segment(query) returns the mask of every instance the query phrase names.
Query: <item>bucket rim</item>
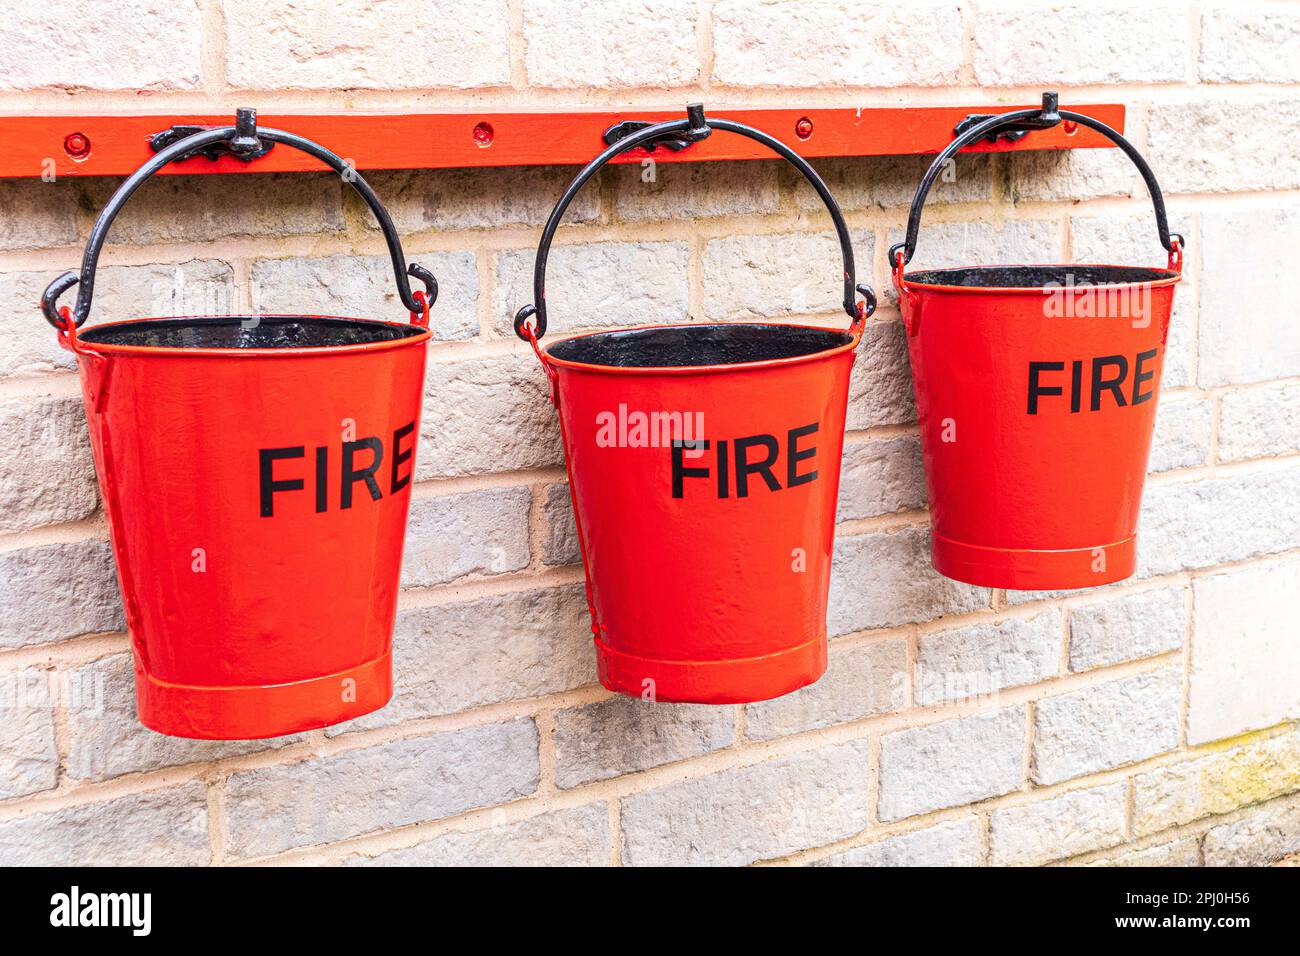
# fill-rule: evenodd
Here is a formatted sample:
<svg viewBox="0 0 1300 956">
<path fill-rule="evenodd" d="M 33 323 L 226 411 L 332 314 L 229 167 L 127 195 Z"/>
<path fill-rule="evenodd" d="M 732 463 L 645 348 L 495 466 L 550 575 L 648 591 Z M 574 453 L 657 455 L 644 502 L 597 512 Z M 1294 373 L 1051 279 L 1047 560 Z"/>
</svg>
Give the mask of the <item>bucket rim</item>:
<svg viewBox="0 0 1300 956">
<path fill-rule="evenodd" d="M 540 347 L 540 354 L 549 365 L 570 370 L 619 375 L 682 375 L 702 373 L 713 374 L 739 370 L 759 370 L 783 367 L 825 359 L 856 350 L 861 338 L 861 333 L 846 329 L 797 323 L 749 321 L 745 322 L 700 322 L 668 323 L 609 328 L 580 333 L 549 342 Z M 745 324 L 816 331 L 849 335 L 849 341 L 820 351 L 790 357 L 723 364 L 676 366 L 618 366 L 589 363 L 557 358 L 549 353 L 552 348 L 570 341 L 621 332 L 678 329 L 700 329 L 726 327 Z"/>
<path fill-rule="evenodd" d="M 1155 273 L 1164 273 L 1161 278 L 1143 281 L 1108 283 L 1075 283 L 1070 288 L 1080 290 L 1117 289 L 1140 287 L 1161 288 L 1177 284 L 1184 277 L 1181 272 L 1156 266 L 1136 266 L 1107 263 L 1091 263 L 1071 262 L 1067 263 L 1024 263 L 990 264 L 971 266 L 953 266 L 931 269 L 919 269 L 917 273 L 937 274 L 964 271 L 1011 269 L 1057 269 L 1066 268 L 1089 269 L 1146 269 Z M 989 286 L 947 285 L 915 280 L 903 273 L 903 281 L 908 289 L 972 294 L 1001 293 L 1043 295 L 1044 285 L 1026 286 Z"/>
<path fill-rule="evenodd" d="M 219 357 L 223 358 L 248 357 L 320 357 L 361 352 L 371 352 L 428 343 L 432 337 L 431 329 L 416 326 L 409 322 L 396 322 L 339 315 L 288 313 L 265 313 L 255 316 L 260 319 L 339 320 L 407 329 L 418 328 L 419 332 L 396 339 L 345 345 L 266 348 L 227 348 L 132 345 L 84 340 L 78 333 L 77 350 L 126 356 Z M 140 317 L 96 324 L 85 331 L 123 327 L 148 322 L 196 319 L 232 319 L 242 317 L 232 314 L 224 316 L 200 316 L 188 315 Z"/>
</svg>

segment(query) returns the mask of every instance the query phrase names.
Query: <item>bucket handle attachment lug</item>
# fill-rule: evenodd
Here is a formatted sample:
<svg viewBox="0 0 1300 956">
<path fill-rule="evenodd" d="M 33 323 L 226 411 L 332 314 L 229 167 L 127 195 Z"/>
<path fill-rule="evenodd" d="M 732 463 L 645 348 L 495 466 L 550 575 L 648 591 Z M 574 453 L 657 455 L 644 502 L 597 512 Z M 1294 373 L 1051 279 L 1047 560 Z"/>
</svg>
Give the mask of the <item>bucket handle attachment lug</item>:
<svg viewBox="0 0 1300 956">
<path fill-rule="evenodd" d="M 843 309 L 853 320 L 853 332 L 859 333 L 863 322 L 875 311 L 876 299 L 868 286 L 856 284 L 854 260 L 850 235 L 837 202 L 820 176 L 804 158 L 775 137 L 747 125 L 726 119 L 707 118 L 702 103 L 688 104 L 686 118 L 651 124 L 627 121 L 607 130 L 604 139 L 611 144 L 582 169 L 565 190 L 546 222 L 536 256 L 533 281 L 534 302 L 519 309 L 514 320 L 514 329 L 519 338 L 536 343 L 546 333 L 545 273 L 551 245 L 565 211 L 580 190 L 595 173 L 620 154 L 640 146 L 664 145 L 673 150 L 672 141 L 699 142 L 716 129 L 739 134 L 763 144 L 788 161 L 808 180 L 826 205 L 836 229 L 843 259 L 844 294 Z M 862 293 L 865 301 L 858 303 L 854 293 Z"/>
<path fill-rule="evenodd" d="M 77 328 L 85 324 L 90 312 L 98 259 L 112 223 L 135 191 L 162 167 L 214 148 L 227 150 L 247 162 L 264 154 L 267 144 L 280 143 L 305 152 L 329 166 L 359 193 L 377 219 L 388 247 L 401 300 L 417 324 L 417 316 L 424 316 L 437 297 L 438 285 L 431 272 L 415 263 L 407 264 L 393 220 L 370 185 L 350 163 L 319 144 L 284 130 L 257 127 L 255 109 L 239 108 L 234 126 L 201 129 L 191 135 L 181 137 L 164 146 L 148 161 L 123 182 L 104 207 L 91 230 L 79 273 L 67 272 L 52 281 L 41 296 L 41 307 L 46 320 L 56 329 L 65 331 L 67 321 Z M 74 286 L 78 286 L 77 300 L 69 320 L 61 316 L 56 300 Z M 423 297 L 417 297 L 407 276 L 420 279 L 426 288 Z"/>
<path fill-rule="evenodd" d="M 1184 241 L 1181 235 L 1169 231 L 1164 198 L 1153 171 L 1135 147 L 1121 134 L 1104 123 L 1087 115 L 1059 109 L 1057 92 L 1044 92 L 1041 108 L 1020 110 L 994 115 L 975 114 L 966 118 L 954 130 L 956 137 L 934 160 L 922 179 L 910 208 L 905 241 L 891 245 L 888 255 L 897 285 L 901 278 L 903 268 L 914 256 L 924 204 L 930 190 L 950 159 L 970 144 L 982 139 L 995 140 L 1002 130 L 1025 135 L 1034 130 L 1051 128 L 1063 121 L 1069 121 L 1094 130 L 1114 142 L 1136 166 L 1147 187 L 1153 203 L 1158 233 L 1162 245 L 1170 254 L 1170 270 L 1181 269 Z"/>
</svg>

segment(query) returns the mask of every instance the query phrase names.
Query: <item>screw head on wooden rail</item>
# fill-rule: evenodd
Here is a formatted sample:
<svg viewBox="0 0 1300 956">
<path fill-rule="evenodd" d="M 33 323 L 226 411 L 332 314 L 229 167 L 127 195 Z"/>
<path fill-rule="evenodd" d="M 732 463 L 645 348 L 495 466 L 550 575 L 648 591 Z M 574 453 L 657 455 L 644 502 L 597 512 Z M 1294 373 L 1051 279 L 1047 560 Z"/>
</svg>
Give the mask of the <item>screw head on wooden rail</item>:
<svg viewBox="0 0 1300 956">
<path fill-rule="evenodd" d="M 64 141 L 64 149 L 72 159 L 79 161 L 83 160 L 89 155 L 91 148 L 91 143 L 88 137 L 78 131 L 68 135 Z"/>
</svg>

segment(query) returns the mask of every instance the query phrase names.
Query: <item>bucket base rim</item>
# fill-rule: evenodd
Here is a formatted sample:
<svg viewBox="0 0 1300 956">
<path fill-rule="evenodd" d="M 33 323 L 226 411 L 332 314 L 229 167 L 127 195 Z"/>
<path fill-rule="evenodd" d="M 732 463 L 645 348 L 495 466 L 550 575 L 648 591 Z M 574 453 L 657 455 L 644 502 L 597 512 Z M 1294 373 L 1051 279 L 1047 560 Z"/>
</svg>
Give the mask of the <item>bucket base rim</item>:
<svg viewBox="0 0 1300 956">
<path fill-rule="evenodd" d="M 824 674 L 827 666 L 827 636 L 824 629 L 818 636 L 794 647 L 751 658 L 719 660 L 688 660 L 649 658 L 615 650 L 599 639 L 594 640 L 597 657 L 598 678 L 605 688 L 627 696 L 642 698 L 649 689 L 643 683 L 648 679 L 653 681 L 653 701 L 663 703 L 730 704 L 759 702 L 783 696 L 815 682 Z"/>
<path fill-rule="evenodd" d="M 932 536 L 932 564 L 939 573 L 954 580 L 973 585 L 1018 590 L 1064 590 L 1090 588 L 1117 582 L 1132 576 L 1136 563 L 1136 534 L 1112 543 L 1082 548 L 1053 550 L 981 546 L 957 541 L 934 532 Z"/>
<path fill-rule="evenodd" d="M 155 732 L 176 737 L 213 740 L 263 739 L 323 728 L 372 713 L 386 705 L 392 697 L 391 650 L 380 657 L 332 674 L 283 684 L 220 686 L 175 684 L 147 674 L 136 660 L 136 696 L 140 722 Z M 343 681 L 355 681 L 351 688 L 344 687 Z M 344 700 L 344 689 L 352 699 Z"/>
</svg>

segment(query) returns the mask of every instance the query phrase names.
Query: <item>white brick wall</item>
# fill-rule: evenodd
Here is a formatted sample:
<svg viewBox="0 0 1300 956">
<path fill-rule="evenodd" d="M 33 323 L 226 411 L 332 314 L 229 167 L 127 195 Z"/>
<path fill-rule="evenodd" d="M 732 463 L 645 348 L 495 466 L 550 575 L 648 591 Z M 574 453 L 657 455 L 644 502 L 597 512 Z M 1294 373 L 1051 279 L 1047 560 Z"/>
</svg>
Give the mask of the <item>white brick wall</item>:
<svg viewBox="0 0 1300 956">
<path fill-rule="evenodd" d="M 509 18 L 507 0 L 458 0 L 454 3 L 431 4 L 420 0 L 396 0 L 385 5 L 380 17 L 368 0 L 277 5 L 248 0 L 225 0 L 226 43 L 225 74 L 233 87 L 252 90 L 357 88 L 361 89 L 468 88 L 503 85 L 510 80 L 508 45 Z"/>
<path fill-rule="evenodd" d="M 598 687 L 562 451 L 545 380 L 509 321 L 527 301 L 537 232 L 574 169 L 548 167 L 378 172 L 369 177 L 396 217 L 409 258 L 433 268 L 440 282 L 395 640 L 396 697 L 386 709 L 337 728 L 270 741 L 211 743 L 159 737 L 135 720 L 130 653 L 73 365 L 33 306 L 49 277 L 76 266 L 92 217 L 115 180 L 0 180 L 0 858 L 0 863 L 201 864 L 264 860 L 377 865 L 461 863 L 943 865 L 1257 865 L 1300 851 L 1300 720 L 1295 595 L 1300 588 L 1300 352 L 1290 288 L 1299 238 L 1300 2 L 1107 3 L 694 0 L 584 4 L 560 0 L 394 0 L 278 5 L 237 0 L 94 0 L 74 46 L 43 10 L 16 10 L 0 24 L 0 107 L 7 112 L 140 112 L 225 112 L 237 98 L 269 114 L 350 109 L 508 112 L 605 106 L 658 108 L 694 99 L 730 107 L 1027 102 L 1044 86 L 1071 100 L 1125 103 L 1127 131 L 1151 160 L 1189 254 L 1171 329 L 1135 579 L 1089 592 L 1007 592 L 952 583 L 930 570 L 927 502 L 905 338 L 881 255 L 899 237 L 925 157 L 819 159 L 854 236 L 859 272 L 882 296 L 852 374 L 831 601 L 829 673 L 817 684 L 776 701 L 733 707 L 683 707 L 612 698 Z M 634 166 L 607 170 L 574 200 L 554 248 L 547 284 L 553 332 L 651 322 L 761 316 L 839 323 L 838 254 L 818 198 L 790 168 L 777 161 L 659 166 L 652 183 Z M 252 307 L 404 318 L 372 216 L 332 175 L 162 177 L 141 190 L 114 226 L 98 280 L 94 320 Z M 915 266 L 1063 259 L 1163 264 L 1147 195 L 1135 170 L 1113 149 L 964 156 L 930 197 Z"/>
<path fill-rule="evenodd" d="M 1246 568 L 1209 575 L 1194 582 L 1196 640 L 1193 646 L 1188 704 L 1188 738 L 1193 743 L 1206 742 L 1300 718 L 1300 648 L 1295 636 L 1300 615 L 1300 562 L 1292 560 L 1279 565 Z"/>
</svg>

